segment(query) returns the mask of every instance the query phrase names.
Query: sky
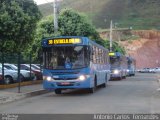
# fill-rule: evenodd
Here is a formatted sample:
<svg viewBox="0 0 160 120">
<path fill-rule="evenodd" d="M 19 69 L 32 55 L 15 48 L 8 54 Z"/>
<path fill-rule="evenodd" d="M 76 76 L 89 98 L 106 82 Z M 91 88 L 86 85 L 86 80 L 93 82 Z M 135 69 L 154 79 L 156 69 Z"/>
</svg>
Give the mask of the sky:
<svg viewBox="0 0 160 120">
<path fill-rule="evenodd" d="M 53 2 L 55 0 L 33 0 L 38 4 L 36 5 L 43 4 L 49 2 Z"/>
</svg>

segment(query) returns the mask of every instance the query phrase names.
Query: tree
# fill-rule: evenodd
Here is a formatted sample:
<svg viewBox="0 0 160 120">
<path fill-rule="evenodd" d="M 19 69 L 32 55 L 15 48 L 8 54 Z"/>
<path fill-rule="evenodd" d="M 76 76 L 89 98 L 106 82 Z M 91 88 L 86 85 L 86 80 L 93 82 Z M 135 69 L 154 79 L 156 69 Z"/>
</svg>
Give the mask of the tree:
<svg viewBox="0 0 160 120">
<path fill-rule="evenodd" d="M 33 39 L 34 33 L 35 35 L 36 24 L 41 17 L 41 13 L 39 11 L 37 5 L 32 1 L 34 0 L 1 0 L 0 9 L 0 31 L 1 35 L 0 38 L 3 43 L 2 45 L 1 43 L 1 48 L 3 45 L 3 50 L 8 51 L 20 52 L 26 48 L 27 48 L 27 45 L 31 43 Z"/>
<path fill-rule="evenodd" d="M 40 53 L 41 49 L 41 42 L 42 38 L 46 37 L 57 36 L 84 36 L 88 37 L 92 40 L 93 40 L 99 44 L 105 47 L 106 47 L 106 44 L 104 40 L 100 38 L 99 34 L 94 27 L 89 21 L 85 15 L 72 10 L 73 9 L 63 9 L 60 13 L 58 18 L 58 22 L 59 26 L 58 33 L 54 33 L 54 27 L 53 20 L 53 16 L 48 16 L 44 18 L 38 23 L 36 32 L 35 36 L 34 41 L 28 50 L 28 53 L 30 53 L 30 51 L 34 51 L 34 59 L 38 58 L 38 53 Z"/>
<path fill-rule="evenodd" d="M 81 14 L 78 14 L 80 13 L 74 11 L 71 9 L 63 9 L 60 14 L 59 19 L 59 30 L 61 34 L 62 35 L 66 35 L 71 36 L 69 35 L 76 36 L 83 36 L 94 37 L 94 34 L 99 34 L 96 31 L 96 30 L 91 24 L 85 15 Z"/>
<path fill-rule="evenodd" d="M 113 40 L 112 45 L 113 52 L 119 52 L 123 54 L 124 56 L 126 53 L 124 47 L 120 46 L 115 40 L 114 42 Z M 104 40 L 103 44 L 105 48 L 110 49 L 110 41 L 108 40 Z"/>
<path fill-rule="evenodd" d="M 58 24 L 59 28 L 57 33 L 54 33 L 54 27 L 53 20 L 53 16 L 48 16 L 44 18 L 40 21 L 39 22 L 37 26 L 36 33 L 34 40 L 34 41 L 30 47 L 28 51 L 29 54 L 29 51 L 37 51 L 35 52 L 34 53 L 34 58 L 38 58 L 38 54 L 41 49 L 41 42 L 42 38 L 46 37 L 57 36 L 85 36 L 95 40 L 100 42 L 98 43 L 101 43 L 100 40 L 101 39 L 98 33 L 94 27 L 91 24 L 87 18 L 84 14 L 81 14 L 72 10 L 73 9 L 63 9 L 60 13 L 58 19 Z"/>
</svg>

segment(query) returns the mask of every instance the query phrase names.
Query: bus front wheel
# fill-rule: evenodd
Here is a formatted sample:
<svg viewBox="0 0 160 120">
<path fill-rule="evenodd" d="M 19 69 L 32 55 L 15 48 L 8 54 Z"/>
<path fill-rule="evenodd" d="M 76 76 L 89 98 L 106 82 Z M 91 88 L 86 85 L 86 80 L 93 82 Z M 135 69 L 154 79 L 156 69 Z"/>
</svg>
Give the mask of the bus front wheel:
<svg viewBox="0 0 160 120">
<path fill-rule="evenodd" d="M 97 83 L 97 78 L 95 76 L 94 82 L 94 86 L 91 88 L 89 88 L 89 92 L 92 93 L 94 93 L 96 89 Z"/>
<path fill-rule="evenodd" d="M 89 88 L 89 93 L 94 93 L 95 91 L 95 87 L 91 88 Z"/>
<path fill-rule="evenodd" d="M 62 90 L 60 89 L 55 89 L 55 94 L 61 94 L 62 92 Z"/>
</svg>

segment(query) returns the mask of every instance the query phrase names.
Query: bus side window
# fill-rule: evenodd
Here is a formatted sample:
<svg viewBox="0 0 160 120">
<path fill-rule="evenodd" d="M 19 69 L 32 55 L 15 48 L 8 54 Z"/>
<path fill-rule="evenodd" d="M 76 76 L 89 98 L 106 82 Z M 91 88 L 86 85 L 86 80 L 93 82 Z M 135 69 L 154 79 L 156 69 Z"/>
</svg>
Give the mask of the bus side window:
<svg viewBox="0 0 160 120">
<path fill-rule="evenodd" d="M 93 63 L 96 63 L 96 49 L 94 45 L 93 48 Z"/>
<path fill-rule="evenodd" d="M 99 61 L 99 50 L 96 46 L 96 62 L 98 65 Z"/>
</svg>

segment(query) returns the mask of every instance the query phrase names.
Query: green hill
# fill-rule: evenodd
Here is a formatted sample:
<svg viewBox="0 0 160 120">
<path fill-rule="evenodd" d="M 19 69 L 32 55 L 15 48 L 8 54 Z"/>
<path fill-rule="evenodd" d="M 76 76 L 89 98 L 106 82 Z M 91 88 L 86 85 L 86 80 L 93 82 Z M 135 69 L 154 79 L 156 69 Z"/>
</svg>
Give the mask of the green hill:
<svg viewBox="0 0 160 120">
<path fill-rule="evenodd" d="M 72 8 L 80 12 L 87 14 L 87 16 L 91 19 L 92 23 L 97 27 L 95 28 L 100 28 L 105 29 L 103 28 L 108 28 L 110 23 L 110 20 L 112 20 L 116 27 L 131 27 L 134 29 L 160 29 L 160 0 L 62 0 L 62 1 L 58 3 L 59 7 L 59 9 L 66 8 Z M 41 13 L 42 11 L 43 16 L 45 16 L 53 14 L 53 7 L 52 3 L 48 3 L 39 6 Z"/>
</svg>

